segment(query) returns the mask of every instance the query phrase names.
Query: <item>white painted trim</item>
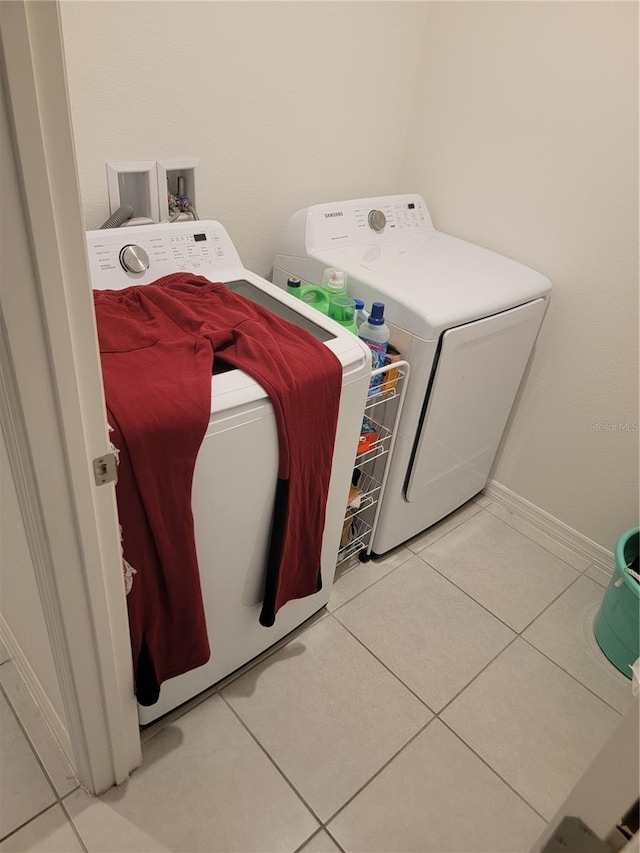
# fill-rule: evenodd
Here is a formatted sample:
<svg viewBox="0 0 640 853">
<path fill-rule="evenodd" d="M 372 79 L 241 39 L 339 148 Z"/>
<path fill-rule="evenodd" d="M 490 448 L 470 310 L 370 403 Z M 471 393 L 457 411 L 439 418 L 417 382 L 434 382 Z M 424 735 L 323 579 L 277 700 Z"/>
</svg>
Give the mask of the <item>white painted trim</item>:
<svg viewBox="0 0 640 853">
<path fill-rule="evenodd" d="M 638 797 L 638 764 L 640 721 L 639 701 L 636 696 L 598 753 L 588 766 L 563 803 L 548 823 L 531 851 L 541 851 L 554 833 L 564 816 L 572 816 L 581 818 L 598 838 L 606 839 L 622 817 Z"/>
<path fill-rule="evenodd" d="M 0 638 L 6 647 L 8 653 L 19 674 L 26 685 L 60 749 L 64 754 L 71 767 L 75 767 L 75 760 L 71 743 L 67 730 L 25 655 L 6 620 L 0 612 Z"/>
<path fill-rule="evenodd" d="M 524 518 L 535 527 L 553 538 L 593 564 L 608 575 L 613 573 L 615 562 L 614 554 L 596 543 L 543 510 L 518 495 L 496 481 L 492 480 L 485 486 L 484 493 L 491 499 Z"/>
<path fill-rule="evenodd" d="M 116 509 L 113 485 L 95 486 L 90 460 L 109 451 L 95 324 L 66 81 L 58 2 L 0 1 L 0 30 L 9 116 L 13 123 L 15 167 L 23 189 L 24 222 L 32 247 L 33 276 L 24 274 L 19 289 L 5 290 L 2 296 L 9 369 L 4 371 L 6 401 L 11 402 L 11 415 L 2 419 L 13 471 L 62 694 L 79 782 L 95 794 L 124 781 L 141 757 Z"/>
<path fill-rule="evenodd" d="M 55 601 L 56 593 L 51 581 L 53 573 L 52 558 L 35 474 L 8 339 L 2 308 L 0 303 L 0 426 L 6 447 L 27 541 L 45 617 L 45 621 L 54 656 L 62 661 L 56 672 L 63 693 L 70 690 L 71 676 L 66 660 L 64 629 L 60 616 L 60 609 Z M 0 634 L 23 679 L 27 684 L 69 759 L 72 767 L 77 767 L 68 731 L 62 722 L 4 617 L 0 613 Z"/>
</svg>

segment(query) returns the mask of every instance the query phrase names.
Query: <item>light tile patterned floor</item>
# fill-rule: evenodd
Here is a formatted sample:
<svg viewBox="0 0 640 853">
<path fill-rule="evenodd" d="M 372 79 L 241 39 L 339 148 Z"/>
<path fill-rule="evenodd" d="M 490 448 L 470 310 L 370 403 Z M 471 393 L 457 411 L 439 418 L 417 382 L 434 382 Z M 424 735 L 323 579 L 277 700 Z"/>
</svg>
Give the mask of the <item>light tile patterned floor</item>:
<svg viewBox="0 0 640 853">
<path fill-rule="evenodd" d="M 528 851 L 632 700 L 630 683 L 603 657 L 590 629 L 607 576 L 531 525 L 483 496 L 379 561 L 348 566 L 339 573 L 325 617 L 311 621 L 271 654 L 143 732 L 144 763 L 124 786 L 92 799 L 78 787 L 62 756 L 56 751 L 11 662 L 1 662 L 0 851 L 118 851 L 299 851 L 303 853 L 433 851 Z"/>
</svg>

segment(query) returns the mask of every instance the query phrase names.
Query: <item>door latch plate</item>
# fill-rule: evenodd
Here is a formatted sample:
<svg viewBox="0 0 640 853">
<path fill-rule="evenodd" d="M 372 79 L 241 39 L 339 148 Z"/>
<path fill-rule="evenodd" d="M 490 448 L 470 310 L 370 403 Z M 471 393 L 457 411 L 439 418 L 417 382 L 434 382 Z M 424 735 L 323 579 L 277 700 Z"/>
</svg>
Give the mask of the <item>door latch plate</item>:
<svg viewBox="0 0 640 853">
<path fill-rule="evenodd" d="M 117 461 L 114 453 L 108 453 L 93 460 L 94 479 L 97 486 L 112 482 L 117 482 Z"/>
</svg>

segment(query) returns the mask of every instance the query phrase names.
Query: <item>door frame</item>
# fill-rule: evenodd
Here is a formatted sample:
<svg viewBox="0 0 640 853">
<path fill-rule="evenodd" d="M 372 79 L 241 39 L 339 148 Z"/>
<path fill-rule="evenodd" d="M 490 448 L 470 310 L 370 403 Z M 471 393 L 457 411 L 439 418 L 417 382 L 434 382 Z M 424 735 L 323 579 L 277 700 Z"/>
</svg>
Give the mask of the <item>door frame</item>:
<svg viewBox="0 0 640 853">
<path fill-rule="evenodd" d="M 94 794 L 125 781 L 142 759 L 133 677 L 114 485 L 95 485 L 91 460 L 110 451 L 68 95 L 59 3 L 16 0 L 0 4 L 0 55 L 13 140 L 15 168 L 22 186 L 24 220 L 32 251 L 34 273 L 30 281 L 3 282 L 3 287 L 23 289 L 0 301 L 2 423 L 61 690 L 75 768 L 81 785 Z M 38 364 L 31 343 L 34 333 L 44 337 L 47 355 Z"/>
<path fill-rule="evenodd" d="M 550 839 L 565 816 L 579 817 L 601 840 L 605 840 L 638 797 L 640 770 L 638 762 L 640 722 L 639 700 L 636 696 L 601 749 L 586 769 L 545 829 L 533 848 L 531 853 L 538 853 Z"/>
</svg>

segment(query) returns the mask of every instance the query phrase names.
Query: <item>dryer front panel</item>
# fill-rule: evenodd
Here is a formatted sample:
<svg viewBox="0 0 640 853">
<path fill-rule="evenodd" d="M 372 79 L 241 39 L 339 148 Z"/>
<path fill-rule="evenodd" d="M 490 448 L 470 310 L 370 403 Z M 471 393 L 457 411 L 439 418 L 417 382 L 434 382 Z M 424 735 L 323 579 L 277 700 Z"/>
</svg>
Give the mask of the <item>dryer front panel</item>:
<svg viewBox="0 0 640 853">
<path fill-rule="evenodd" d="M 546 299 L 538 299 L 519 307 L 447 331 L 443 334 L 434 380 L 428 397 L 425 416 L 417 437 L 406 483 L 406 501 L 428 502 L 437 517 L 442 517 L 476 494 L 484 487 L 504 429 L 546 309 Z"/>
</svg>

